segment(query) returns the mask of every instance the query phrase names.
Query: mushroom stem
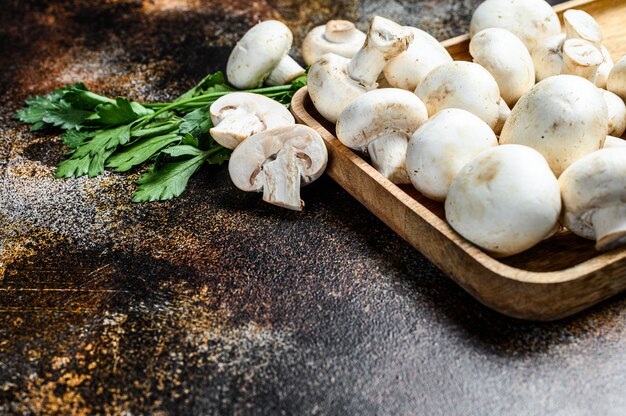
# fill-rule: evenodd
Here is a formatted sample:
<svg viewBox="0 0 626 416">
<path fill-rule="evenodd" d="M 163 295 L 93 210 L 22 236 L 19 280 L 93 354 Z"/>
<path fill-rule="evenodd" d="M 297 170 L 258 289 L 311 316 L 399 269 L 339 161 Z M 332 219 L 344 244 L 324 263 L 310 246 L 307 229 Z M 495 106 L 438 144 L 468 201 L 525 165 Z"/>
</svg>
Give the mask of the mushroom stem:
<svg viewBox="0 0 626 416">
<path fill-rule="evenodd" d="M 348 73 L 351 78 L 361 84 L 368 90 L 376 88 L 378 76 L 383 70 L 389 60 L 406 50 L 413 39 L 414 35 L 411 31 L 389 20 L 377 16 L 372 19 L 365 43 L 362 48 L 354 56 L 348 64 Z"/>
<path fill-rule="evenodd" d="M 593 215 L 591 219 L 596 237 L 596 249 L 600 251 L 605 251 L 610 250 L 626 243 L 626 206 L 622 205 L 617 205 L 598 209 Z"/>
<path fill-rule="evenodd" d="M 332 20 L 327 22 L 325 26 L 324 37 L 327 41 L 334 43 L 343 43 L 350 42 L 355 33 L 356 29 L 354 23 L 346 20 Z"/>
<path fill-rule="evenodd" d="M 291 146 L 287 146 L 279 151 L 274 160 L 267 161 L 263 166 L 264 179 L 263 184 L 263 200 L 269 203 L 282 207 L 298 211 L 302 210 L 304 206 L 304 202 L 300 199 L 300 180 L 301 176 L 300 169 L 297 162 L 298 156 L 295 148 Z"/>
<path fill-rule="evenodd" d="M 405 134 L 401 132 L 390 132 L 380 136 L 369 143 L 367 148 L 372 164 L 377 171 L 392 182 L 396 184 L 409 184 L 410 180 L 405 167 L 408 142 L 409 137 Z"/>
<path fill-rule="evenodd" d="M 587 13 L 581 10 L 571 9 L 564 13 L 563 18 L 565 25 L 567 39 L 579 38 L 587 41 L 591 43 L 598 49 L 601 47 L 602 35 L 600 27 L 596 21 Z"/>
<path fill-rule="evenodd" d="M 297 77 L 305 74 L 305 70 L 292 58 L 288 55 L 285 55 L 279 62 L 277 66 L 273 69 L 266 80 L 266 84 L 271 86 L 287 84 Z"/>
<path fill-rule="evenodd" d="M 581 39 L 569 39 L 564 42 L 563 49 L 563 56 L 564 60 L 563 65 L 562 74 L 576 75 L 593 82 L 597 71 L 604 59 L 600 51 L 591 43 Z"/>
</svg>

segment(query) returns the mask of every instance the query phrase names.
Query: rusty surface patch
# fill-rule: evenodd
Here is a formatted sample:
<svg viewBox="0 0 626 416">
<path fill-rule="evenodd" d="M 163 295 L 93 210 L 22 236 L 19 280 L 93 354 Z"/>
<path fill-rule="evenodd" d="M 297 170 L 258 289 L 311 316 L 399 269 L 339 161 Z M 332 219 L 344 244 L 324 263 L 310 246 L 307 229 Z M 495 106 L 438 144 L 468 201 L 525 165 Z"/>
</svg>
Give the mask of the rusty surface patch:
<svg viewBox="0 0 626 416">
<path fill-rule="evenodd" d="M 282 18 L 295 30 L 296 44 L 310 28 L 333 16 L 355 20 L 363 30 L 369 15 L 376 13 L 430 30 L 440 39 L 464 32 L 475 0 L 384 1 L 331 1 L 225 2 L 190 0 L 3 1 L 0 16 L 0 91 L 4 91 L 0 117 L 0 414 L 415 414 L 535 414 L 555 411 L 605 414 L 626 409 L 623 387 L 626 383 L 626 297 L 620 297 L 564 322 L 549 324 L 524 323 L 505 318 L 479 305 L 326 177 L 303 190 L 304 213 L 289 212 L 262 203 L 259 195 L 240 192 L 231 184 L 225 168 L 202 169 L 182 198 L 165 203 L 134 205 L 128 200 L 137 174 L 63 180 L 53 180 L 53 169 L 65 152 L 55 133 L 32 133 L 10 118 L 25 97 L 80 80 L 97 92 L 146 100 L 171 99 L 209 72 L 224 67 L 231 45 L 257 19 Z"/>
</svg>

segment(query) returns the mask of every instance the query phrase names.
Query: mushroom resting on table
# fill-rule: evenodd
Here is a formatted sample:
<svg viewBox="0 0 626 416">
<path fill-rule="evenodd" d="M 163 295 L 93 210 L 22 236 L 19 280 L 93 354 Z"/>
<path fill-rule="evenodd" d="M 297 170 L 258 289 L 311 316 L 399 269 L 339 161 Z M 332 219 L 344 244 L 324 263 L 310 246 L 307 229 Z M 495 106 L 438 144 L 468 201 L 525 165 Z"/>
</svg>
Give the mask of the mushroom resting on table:
<svg viewBox="0 0 626 416">
<path fill-rule="evenodd" d="M 251 192 L 263 192 L 263 200 L 272 204 L 294 210 L 302 210 L 304 203 L 300 198 L 300 187 L 309 184 L 321 176 L 325 169 L 328 159 L 327 150 L 323 140 L 319 134 L 311 128 L 303 125 L 291 125 L 264 131 L 249 137 L 234 149 L 229 161 L 228 169 L 232 182 L 241 190 Z"/>
<path fill-rule="evenodd" d="M 351 60 L 331 53 L 325 55 L 312 65 L 308 74 L 308 91 L 311 99 L 316 109 L 326 120 L 335 123 L 344 107 L 357 97 L 377 87 L 377 79 L 389 60 L 406 50 L 413 37 L 411 31 L 385 18 L 376 16 L 371 19 L 366 41 L 362 48 L 356 53 Z"/>
<path fill-rule="evenodd" d="M 497 256 L 507 256 L 519 253 L 533 246 L 551 235 L 556 229 L 561 208 L 561 200 L 558 181 L 540 153 L 528 147 L 520 145 L 500 145 L 484 151 L 464 166 L 453 181 L 445 202 L 445 212 L 446 218 L 451 227 L 468 240 Z"/>
<path fill-rule="evenodd" d="M 485 150 L 498 145 L 497 137 L 487 124 L 472 113 L 461 109 L 452 108 L 443 110 L 431 117 L 412 135 L 407 149 L 406 168 L 411 182 L 415 188 L 428 198 L 439 201 L 444 201 L 453 180 L 466 163 Z"/>
<path fill-rule="evenodd" d="M 357 51 L 363 46 L 366 37 L 365 33 L 357 29 L 352 22 L 345 20 L 331 20 L 324 25 L 315 27 L 306 35 L 301 47 L 303 59 L 306 65 L 310 66 L 321 58 L 325 53 L 332 53 L 347 58 L 352 58 Z"/>
<path fill-rule="evenodd" d="M 405 167 L 406 152 L 408 141 L 411 135 L 428 117 L 426 108 L 422 101 L 414 94 L 406 90 L 394 88 L 384 88 L 370 91 L 356 98 L 346 106 L 339 116 L 336 126 L 336 134 L 338 139 L 349 148 L 360 151 L 367 150 L 373 165 L 381 174 L 394 183 L 399 184 L 406 184 L 410 183 Z"/>
<path fill-rule="evenodd" d="M 603 251 L 613 249 L 626 243 L 626 148 L 622 147 L 599 150 L 580 159 L 565 170 L 559 179 L 563 204 L 562 224 L 576 235 L 596 241 L 596 249 Z"/>
<path fill-rule="evenodd" d="M 294 60 L 288 55 L 293 40 L 293 36 L 289 28 L 284 24 L 275 20 L 268 20 L 259 23 L 250 29 L 239 41 L 233 49 L 229 57 L 226 70 L 228 82 L 239 89 L 249 89 L 261 86 L 264 82 L 270 85 L 283 85 L 304 74 L 305 70 Z"/>
<path fill-rule="evenodd" d="M 259 132 L 283 126 L 296 124 L 294 118 L 287 108 L 278 102 L 263 95 L 244 92 L 234 92 L 221 97 L 210 106 L 210 117 L 214 126 L 210 130 L 211 136 L 221 145 L 229 149 L 234 149 L 245 139 Z"/>
</svg>

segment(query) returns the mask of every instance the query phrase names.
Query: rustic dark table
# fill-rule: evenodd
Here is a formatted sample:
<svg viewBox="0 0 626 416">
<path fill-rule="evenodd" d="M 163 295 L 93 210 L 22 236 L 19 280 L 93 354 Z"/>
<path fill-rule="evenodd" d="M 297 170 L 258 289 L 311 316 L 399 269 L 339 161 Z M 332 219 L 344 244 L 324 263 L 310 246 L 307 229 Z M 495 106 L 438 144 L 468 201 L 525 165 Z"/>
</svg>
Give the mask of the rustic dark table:
<svg viewBox="0 0 626 416">
<path fill-rule="evenodd" d="M 143 100 L 172 99 L 208 72 L 223 68 L 230 49 L 242 33 L 259 19 L 279 18 L 291 25 L 299 42 L 306 30 L 334 16 L 355 19 L 363 29 L 368 16 L 381 14 L 428 30 L 441 39 L 465 32 L 477 0 L 367 1 L 264 2 L 171 0 L 43 1 L 4 0 L 0 2 L 0 344 L 0 414 L 216 414 L 451 415 L 626 414 L 626 296 L 619 296 L 571 319 L 547 324 L 520 322 L 498 315 L 476 302 L 326 176 L 303 191 L 306 210 L 298 214 L 264 204 L 256 194 L 244 194 L 233 187 L 224 168 L 204 168 L 181 198 L 170 202 L 135 205 L 128 200 L 137 176 L 109 174 L 97 179 L 53 180 L 53 170 L 65 151 L 55 133 L 32 133 L 10 118 L 26 97 L 81 80 L 97 92 Z"/>
</svg>

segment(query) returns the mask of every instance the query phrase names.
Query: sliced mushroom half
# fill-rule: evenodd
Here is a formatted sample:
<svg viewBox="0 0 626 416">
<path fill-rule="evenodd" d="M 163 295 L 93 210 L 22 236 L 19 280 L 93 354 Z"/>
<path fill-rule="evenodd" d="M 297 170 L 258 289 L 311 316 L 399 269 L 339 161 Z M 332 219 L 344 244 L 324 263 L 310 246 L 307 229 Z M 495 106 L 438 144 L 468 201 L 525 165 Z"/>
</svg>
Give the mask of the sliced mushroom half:
<svg viewBox="0 0 626 416">
<path fill-rule="evenodd" d="M 241 190 L 251 192 L 263 192 L 263 200 L 272 204 L 297 211 L 302 210 L 304 203 L 300 198 L 300 187 L 309 184 L 321 176 L 325 169 L 328 159 L 327 150 L 321 137 L 314 129 L 301 125 L 291 125 L 261 132 L 250 137 L 244 141 L 233 151 L 229 163 L 229 172 L 232 182 Z"/>
</svg>

